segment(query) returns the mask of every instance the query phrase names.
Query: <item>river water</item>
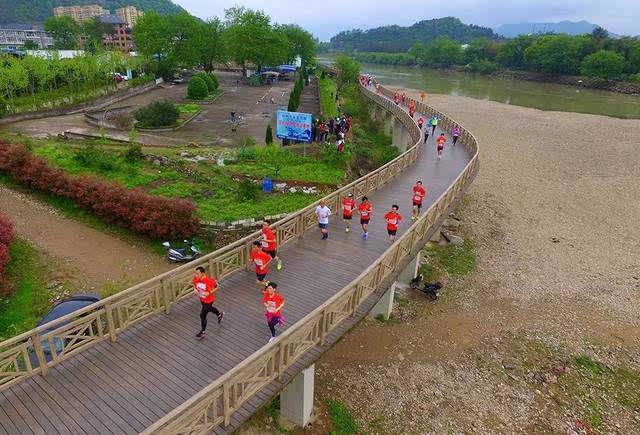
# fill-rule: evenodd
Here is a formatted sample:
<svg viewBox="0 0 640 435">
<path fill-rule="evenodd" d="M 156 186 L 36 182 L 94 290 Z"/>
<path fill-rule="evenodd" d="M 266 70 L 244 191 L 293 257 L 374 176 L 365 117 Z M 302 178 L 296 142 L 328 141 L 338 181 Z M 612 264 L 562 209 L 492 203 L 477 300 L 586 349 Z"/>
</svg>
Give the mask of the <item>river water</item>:
<svg viewBox="0 0 640 435">
<path fill-rule="evenodd" d="M 462 96 L 551 111 L 563 111 L 596 114 L 622 118 L 640 118 L 640 97 L 549 83 L 543 83 L 495 78 L 488 76 L 433 70 L 424 68 L 371 64 L 362 64 L 361 69 L 364 73 L 372 74 L 384 85 L 424 90 L 429 94 L 442 94 Z M 328 57 L 318 57 L 318 61 L 330 63 L 332 59 Z"/>
</svg>

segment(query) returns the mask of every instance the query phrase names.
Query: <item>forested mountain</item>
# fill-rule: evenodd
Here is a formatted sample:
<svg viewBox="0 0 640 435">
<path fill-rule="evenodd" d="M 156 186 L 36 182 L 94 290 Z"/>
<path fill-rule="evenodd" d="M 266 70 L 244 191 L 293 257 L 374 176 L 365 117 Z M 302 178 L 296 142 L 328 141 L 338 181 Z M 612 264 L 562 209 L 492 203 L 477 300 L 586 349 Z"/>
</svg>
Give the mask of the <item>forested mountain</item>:
<svg viewBox="0 0 640 435">
<path fill-rule="evenodd" d="M 144 11 L 152 10 L 164 14 L 181 12 L 183 9 L 169 0 L 0 0 L 0 24 L 15 23 L 42 23 L 45 19 L 53 14 L 53 8 L 59 6 L 85 5 L 88 4 L 99 4 L 113 13 L 116 9 L 124 6 L 131 5 Z"/>
<path fill-rule="evenodd" d="M 599 26 L 583 20 L 577 22 L 567 21 L 563 21 L 555 23 L 545 22 L 526 22 L 515 24 L 504 24 L 495 28 L 494 31 L 498 34 L 505 37 L 515 37 L 522 34 L 551 33 L 565 33 L 570 35 L 589 34 Z"/>
<path fill-rule="evenodd" d="M 445 35 L 461 43 L 470 43 L 474 38 L 485 37 L 491 39 L 499 39 L 500 37 L 494 33 L 492 29 L 480 26 L 463 24 L 458 18 L 452 17 L 443 18 L 420 21 L 408 27 L 403 27 L 395 25 L 380 27 L 363 31 L 359 29 L 342 32 L 330 39 L 330 48 L 337 51 L 347 51 L 406 52 L 417 42 L 428 43 L 440 36 Z"/>
</svg>

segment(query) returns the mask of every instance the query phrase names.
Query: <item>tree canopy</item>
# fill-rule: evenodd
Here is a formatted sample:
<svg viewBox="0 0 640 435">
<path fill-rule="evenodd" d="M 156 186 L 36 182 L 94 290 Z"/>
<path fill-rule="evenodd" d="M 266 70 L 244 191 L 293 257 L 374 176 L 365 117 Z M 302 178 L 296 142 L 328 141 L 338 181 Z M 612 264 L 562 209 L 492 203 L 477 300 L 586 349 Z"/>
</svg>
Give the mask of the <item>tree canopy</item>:
<svg viewBox="0 0 640 435">
<path fill-rule="evenodd" d="M 618 77 L 623 72 L 625 65 L 625 58 L 619 54 L 612 51 L 604 50 L 600 50 L 584 58 L 581 64 L 580 71 L 584 76 L 595 77 L 605 79 L 613 79 Z"/>
<path fill-rule="evenodd" d="M 58 17 L 50 16 L 44 23 L 44 30 L 52 35 L 54 42 L 54 47 L 58 49 L 68 49 L 66 50 L 77 49 L 79 46 L 79 39 L 81 32 L 81 28 L 71 17 L 67 16 Z"/>
</svg>

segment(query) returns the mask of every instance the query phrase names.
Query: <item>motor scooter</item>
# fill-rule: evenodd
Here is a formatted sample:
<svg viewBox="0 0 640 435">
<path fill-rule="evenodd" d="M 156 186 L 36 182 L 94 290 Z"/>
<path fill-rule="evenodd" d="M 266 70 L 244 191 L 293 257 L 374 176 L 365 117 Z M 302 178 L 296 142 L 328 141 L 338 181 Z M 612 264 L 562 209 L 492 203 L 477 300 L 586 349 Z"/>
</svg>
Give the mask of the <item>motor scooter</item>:
<svg viewBox="0 0 640 435">
<path fill-rule="evenodd" d="M 172 248 L 169 241 L 165 241 L 163 244 L 164 247 L 168 249 L 167 258 L 169 262 L 178 263 L 184 263 L 189 262 L 198 258 L 201 254 L 200 249 L 196 246 L 192 240 L 184 240 L 184 243 L 187 244 L 187 248 Z"/>
<path fill-rule="evenodd" d="M 419 274 L 418 276 L 411 280 L 410 284 L 410 288 L 420 291 L 424 293 L 433 301 L 437 300 L 440 294 L 440 289 L 442 288 L 442 284 L 440 282 L 430 283 L 423 283 L 423 275 Z"/>
</svg>

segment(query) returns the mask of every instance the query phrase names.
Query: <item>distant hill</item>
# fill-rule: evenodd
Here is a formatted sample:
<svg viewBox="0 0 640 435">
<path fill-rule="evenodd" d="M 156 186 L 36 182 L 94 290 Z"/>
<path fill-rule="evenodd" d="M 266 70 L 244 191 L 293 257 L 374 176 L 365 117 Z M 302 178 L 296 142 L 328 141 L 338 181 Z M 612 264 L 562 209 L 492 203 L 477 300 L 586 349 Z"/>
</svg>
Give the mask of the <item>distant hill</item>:
<svg viewBox="0 0 640 435">
<path fill-rule="evenodd" d="M 175 13 L 185 10 L 169 0 L 0 0 L 0 24 L 17 23 L 42 23 L 47 18 L 53 14 L 53 8 L 59 6 L 64 6 L 94 4 L 100 4 L 105 8 L 113 12 L 118 8 L 129 5 L 133 6 L 144 11 L 148 11 L 153 10 L 162 14 Z"/>
<path fill-rule="evenodd" d="M 505 37 L 515 37 L 522 34 L 530 34 L 551 32 L 556 33 L 565 33 L 571 35 L 588 34 L 592 32 L 598 25 L 582 20 L 577 22 L 567 21 L 563 21 L 556 23 L 544 23 L 526 22 L 515 24 L 504 24 L 495 28 L 495 33 Z"/>
<path fill-rule="evenodd" d="M 448 36 L 461 43 L 468 43 L 475 38 L 482 37 L 493 39 L 500 39 L 491 28 L 464 24 L 458 18 L 450 17 L 437 19 L 425 20 L 416 23 L 408 27 L 403 27 L 395 25 L 380 27 L 364 31 L 360 29 L 342 32 L 331 38 L 330 43 L 330 49 L 337 51 L 366 51 L 389 52 L 405 52 L 411 48 L 416 41 L 427 43 L 442 35 Z"/>
</svg>

